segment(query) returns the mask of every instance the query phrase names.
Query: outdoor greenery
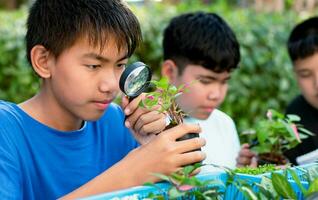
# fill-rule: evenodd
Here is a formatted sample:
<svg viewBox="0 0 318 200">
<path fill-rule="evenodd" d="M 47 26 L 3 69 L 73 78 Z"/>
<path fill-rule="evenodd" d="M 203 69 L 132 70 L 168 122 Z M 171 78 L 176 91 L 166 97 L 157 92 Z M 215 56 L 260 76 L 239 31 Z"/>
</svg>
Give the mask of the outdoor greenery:
<svg viewBox="0 0 318 200">
<path fill-rule="evenodd" d="M 24 41 L 25 29 L 25 24 L 26 14 L 25 10 L 20 10 L 13 12 L 0 12 L 0 80 L 0 99 L 4 100 L 8 100 L 16 102 L 21 102 L 35 93 L 38 86 L 38 78 L 34 74 L 26 60 L 25 45 Z"/>
<path fill-rule="evenodd" d="M 228 94 L 224 103 L 220 109 L 229 114 L 234 119 L 239 131 L 244 130 L 250 127 L 257 121 L 261 119 L 268 108 L 272 108 L 277 110 L 283 112 L 288 102 L 299 92 L 292 73 L 292 67 L 287 54 L 285 44 L 292 26 L 297 22 L 309 16 L 309 13 L 300 15 L 287 10 L 284 14 L 266 13 L 257 13 L 250 9 L 245 9 L 230 7 L 221 1 L 217 4 L 205 5 L 198 3 L 200 1 L 191 1 L 174 6 L 157 3 L 150 3 L 143 6 L 137 6 L 132 8 L 141 22 L 143 34 L 144 42 L 130 61 L 140 60 L 152 67 L 155 72 L 155 80 L 159 75 L 160 66 L 162 58 L 162 50 L 161 46 L 162 36 L 162 32 L 171 17 L 181 13 L 200 10 L 215 12 L 224 17 L 236 33 L 241 46 L 241 51 L 242 57 L 239 69 L 235 70 L 232 77 Z M 24 37 L 25 31 L 25 22 L 27 9 L 23 8 L 14 12 L 4 11 L 0 12 L 0 99 L 18 102 L 25 100 L 34 94 L 38 87 L 39 81 L 32 71 L 25 57 Z"/>
</svg>

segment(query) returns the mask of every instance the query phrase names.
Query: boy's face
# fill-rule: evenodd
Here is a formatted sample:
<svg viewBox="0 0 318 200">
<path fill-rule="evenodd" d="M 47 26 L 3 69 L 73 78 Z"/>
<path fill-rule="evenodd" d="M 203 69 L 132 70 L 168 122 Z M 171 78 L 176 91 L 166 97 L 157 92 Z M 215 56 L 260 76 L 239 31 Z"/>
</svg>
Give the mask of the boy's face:
<svg viewBox="0 0 318 200">
<path fill-rule="evenodd" d="M 299 59 L 294 62 L 294 71 L 296 75 L 297 78 L 298 84 L 303 95 L 308 102 L 310 104 L 317 109 L 318 109 L 318 53 L 315 53 L 315 54 L 311 56 L 304 59 Z"/>
<path fill-rule="evenodd" d="M 223 101 L 225 97 L 228 87 L 227 82 L 230 78 L 230 72 L 225 72 L 217 73 L 207 69 L 199 65 L 187 65 L 182 74 L 177 76 L 175 80 L 172 80 L 172 84 L 177 85 L 186 84 L 190 84 L 189 88 L 189 92 L 184 93 L 176 100 L 181 109 L 191 116 L 200 119 L 207 119 L 214 109 L 218 107 Z"/>
<path fill-rule="evenodd" d="M 108 106 L 114 99 L 119 89 L 118 84 L 119 77 L 120 77 L 127 62 L 127 55 L 126 49 L 119 51 L 115 42 L 111 39 L 107 42 L 102 52 L 100 50 L 99 46 L 93 47 L 89 43 L 87 39 L 79 39 L 70 48 L 63 51 L 60 56 L 56 58 L 52 56 L 49 63 L 51 74 L 50 78 L 44 80 L 44 85 L 47 85 L 46 89 L 48 89 L 55 104 L 57 105 L 55 109 L 59 109 L 63 116 L 69 116 L 74 119 L 91 120 L 96 120 L 102 115 Z"/>
</svg>

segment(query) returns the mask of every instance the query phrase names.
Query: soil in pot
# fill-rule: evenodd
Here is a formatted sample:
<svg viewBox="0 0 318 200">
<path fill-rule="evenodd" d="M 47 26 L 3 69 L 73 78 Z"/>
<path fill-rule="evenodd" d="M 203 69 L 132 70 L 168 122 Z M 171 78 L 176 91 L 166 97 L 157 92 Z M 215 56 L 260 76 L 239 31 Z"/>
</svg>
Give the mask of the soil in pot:
<svg viewBox="0 0 318 200">
<path fill-rule="evenodd" d="M 258 155 L 258 165 L 270 164 L 283 165 L 287 164 L 288 162 L 287 158 L 284 156 L 280 154 L 270 153 L 263 153 Z"/>
</svg>

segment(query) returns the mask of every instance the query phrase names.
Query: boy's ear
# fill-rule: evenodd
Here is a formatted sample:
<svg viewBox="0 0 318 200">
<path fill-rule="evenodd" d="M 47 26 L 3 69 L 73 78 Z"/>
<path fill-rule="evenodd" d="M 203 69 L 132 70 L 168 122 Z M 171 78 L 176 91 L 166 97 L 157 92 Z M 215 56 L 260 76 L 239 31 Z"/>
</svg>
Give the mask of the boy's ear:
<svg viewBox="0 0 318 200">
<path fill-rule="evenodd" d="M 169 81 L 173 83 L 177 79 L 178 75 L 178 70 L 177 66 L 173 60 L 167 59 L 169 60 L 164 60 L 163 65 L 162 63 L 161 74 L 162 76 L 166 76 L 169 80 Z"/>
<path fill-rule="evenodd" d="M 50 68 L 49 67 L 49 63 L 50 53 L 44 46 L 40 45 L 37 45 L 32 48 L 30 55 L 32 66 L 36 73 L 42 78 L 50 78 L 51 74 Z"/>
</svg>

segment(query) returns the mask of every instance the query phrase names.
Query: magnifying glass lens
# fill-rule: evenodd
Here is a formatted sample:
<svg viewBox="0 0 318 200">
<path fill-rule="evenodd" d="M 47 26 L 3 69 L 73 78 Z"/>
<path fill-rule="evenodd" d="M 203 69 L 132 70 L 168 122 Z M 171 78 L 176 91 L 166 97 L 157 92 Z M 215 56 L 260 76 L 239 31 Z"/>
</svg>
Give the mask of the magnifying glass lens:
<svg viewBox="0 0 318 200">
<path fill-rule="evenodd" d="M 149 70 L 147 68 L 143 67 L 140 67 L 131 72 L 131 74 L 127 77 L 124 88 L 125 91 L 128 96 L 133 96 L 141 89 L 143 88 L 148 81 L 149 74 Z"/>
<path fill-rule="evenodd" d="M 120 88 L 130 99 L 131 100 L 147 90 L 148 86 L 149 86 L 152 74 L 150 69 L 148 66 L 141 62 L 135 62 L 127 67 L 124 71 L 120 78 L 119 84 Z"/>
</svg>

